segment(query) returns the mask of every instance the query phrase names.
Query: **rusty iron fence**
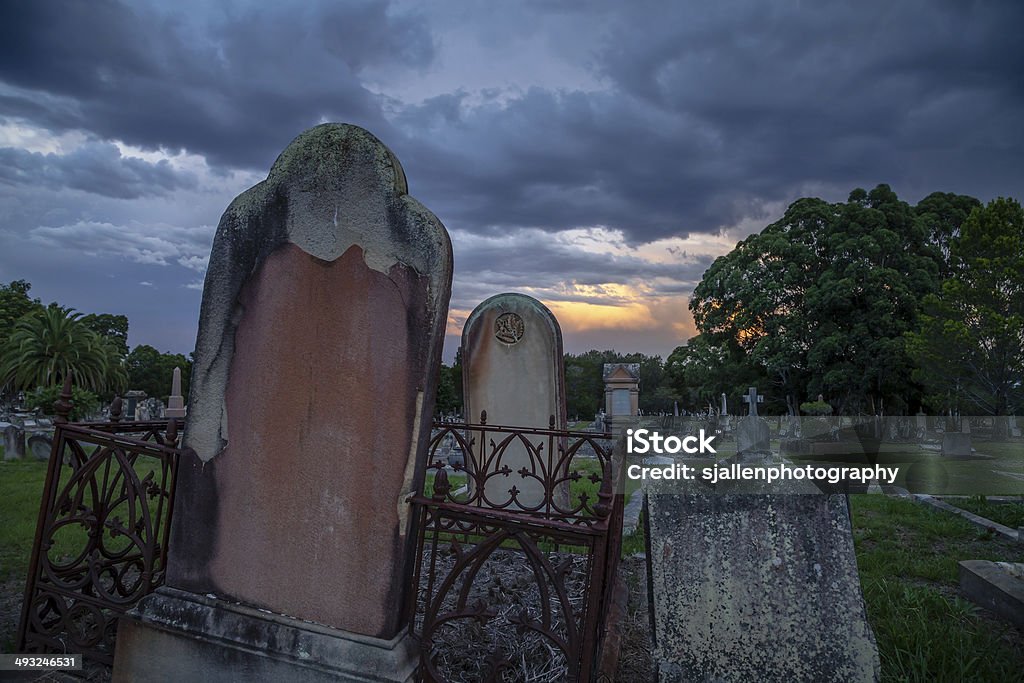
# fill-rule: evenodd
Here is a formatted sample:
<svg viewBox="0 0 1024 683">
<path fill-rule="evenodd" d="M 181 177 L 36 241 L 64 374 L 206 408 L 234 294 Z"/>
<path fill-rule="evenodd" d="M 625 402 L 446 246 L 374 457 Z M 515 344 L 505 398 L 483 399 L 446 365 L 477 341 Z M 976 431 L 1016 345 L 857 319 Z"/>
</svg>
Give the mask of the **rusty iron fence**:
<svg viewBox="0 0 1024 683">
<path fill-rule="evenodd" d="M 618 565 L 622 528 L 622 496 L 615 493 L 620 469 L 615 465 L 610 434 L 555 430 L 553 417 L 547 430 L 488 425 L 484 413 L 479 424 L 435 423 L 429 450 L 428 473 L 422 490 L 410 499 L 418 516 L 417 551 L 409 606 L 411 627 L 420 645 L 419 676 L 426 681 L 594 680 L 607 673 L 599 670 L 602 629 Z"/>
<path fill-rule="evenodd" d="M 178 455 L 177 440 L 184 421 L 180 418 L 157 422 L 121 422 L 116 400 L 110 423 L 57 423 L 42 497 L 15 650 L 24 653 L 63 652 L 81 653 L 98 663 L 112 664 L 118 618 L 163 582 Z"/>
</svg>

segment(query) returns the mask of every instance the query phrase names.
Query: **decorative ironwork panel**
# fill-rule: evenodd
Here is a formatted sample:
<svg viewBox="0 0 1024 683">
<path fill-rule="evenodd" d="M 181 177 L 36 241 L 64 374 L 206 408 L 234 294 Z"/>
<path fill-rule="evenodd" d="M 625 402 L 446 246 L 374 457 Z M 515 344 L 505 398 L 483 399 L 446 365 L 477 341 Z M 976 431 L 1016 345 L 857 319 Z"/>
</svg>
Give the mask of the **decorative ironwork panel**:
<svg viewBox="0 0 1024 683">
<path fill-rule="evenodd" d="M 177 433 L 183 420 L 164 422 L 57 424 L 41 503 L 17 643 L 19 652 L 75 652 L 105 664 L 112 664 L 117 619 L 144 596 L 163 583 L 177 460 Z"/>
<path fill-rule="evenodd" d="M 418 551 L 410 607 L 411 626 L 420 643 L 420 679 L 428 681 L 588 681 L 594 676 L 601 636 L 600 627 L 617 565 L 621 533 L 622 497 L 613 495 L 615 479 L 610 435 L 549 429 L 524 429 L 501 426 L 436 423 L 429 451 L 428 473 L 423 491 L 412 498 L 418 512 Z M 538 482 L 543 495 L 525 503 L 519 498 L 523 480 Z M 528 462 L 513 470 L 502 460 L 513 444 L 519 453 L 529 453 Z"/>
</svg>

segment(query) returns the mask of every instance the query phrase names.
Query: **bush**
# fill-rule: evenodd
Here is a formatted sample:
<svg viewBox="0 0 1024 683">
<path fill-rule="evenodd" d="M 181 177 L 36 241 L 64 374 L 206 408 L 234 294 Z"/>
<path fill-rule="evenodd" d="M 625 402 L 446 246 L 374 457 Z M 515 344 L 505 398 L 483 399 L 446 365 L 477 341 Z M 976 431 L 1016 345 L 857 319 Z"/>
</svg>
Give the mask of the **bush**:
<svg viewBox="0 0 1024 683">
<path fill-rule="evenodd" d="M 96 412 L 100 406 L 100 402 L 97 396 L 89 391 L 73 386 L 72 391 L 72 408 L 68 419 L 73 422 L 79 421 Z M 45 414 L 51 416 L 57 414 L 54 405 L 60 395 L 62 387 L 57 386 L 48 388 L 39 387 L 30 393 L 26 395 L 26 405 L 32 409 L 39 409 Z"/>
<path fill-rule="evenodd" d="M 806 415 L 817 416 L 825 416 L 830 415 L 834 412 L 832 406 L 824 400 L 817 400 L 819 401 L 807 402 L 800 404 L 800 411 Z"/>
</svg>

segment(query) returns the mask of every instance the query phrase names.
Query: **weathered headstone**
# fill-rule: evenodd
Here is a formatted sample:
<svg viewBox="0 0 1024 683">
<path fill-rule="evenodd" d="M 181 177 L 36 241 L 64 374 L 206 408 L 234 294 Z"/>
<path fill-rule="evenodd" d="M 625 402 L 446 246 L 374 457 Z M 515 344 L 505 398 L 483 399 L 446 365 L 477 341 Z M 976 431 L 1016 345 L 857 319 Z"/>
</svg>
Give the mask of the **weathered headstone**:
<svg viewBox="0 0 1024 683">
<path fill-rule="evenodd" d="M 138 420 L 138 407 L 141 401 L 146 398 L 147 394 L 143 391 L 139 390 L 131 390 L 124 393 L 124 403 L 123 414 L 127 420 Z"/>
<path fill-rule="evenodd" d="M 723 683 L 754 681 L 876 681 L 879 673 L 879 659 L 863 603 L 846 500 L 842 495 L 795 494 L 791 495 L 726 494 L 713 491 L 684 493 L 676 489 L 649 493 L 646 518 L 649 596 L 652 613 L 653 656 L 661 682 L 701 681 Z"/>
<path fill-rule="evenodd" d="M 756 388 L 750 387 L 743 400 L 750 405 L 750 414 L 739 419 L 735 429 L 737 455 L 764 455 L 770 453 L 770 446 L 771 434 L 769 426 L 758 416 L 757 405 L 763 402 L 763 397 L 757 394 Z"/>
<path fill-rule="evenodd" d="M 27 440 L 28 449 L 36 460 L 41 461 L 48 461 L 51 454 L 53 443 L 53 439 L 52 435 L 44 433 L 31 434 Z"/>
<path fill-rule="evenodd" d="M 605 397 L 606 427 L 615 432 L 620 432 L 622 427 L 632 425 L 639 414 L 639 389 L 640 367 L 639 363 L 606 363 L 603 367 L 602 376 L 605 386 Z"/>
<path fill-rule="evenodd" d="M 239 196 L 225 212 L 215 237 L 205 283 L 171 535 L 165 587 L 147 597 L 119 625 L 114 680 L 408 681 L 416 663 L 404 602 L 415 529 L 406 498 L 423 479 L 452 274 L 450 241 L 440 221 L 408 194 L 403 170 L 391 152 L 367 131 L 351 125 L 323 124 L 303 133 L 279 156 L 266 180 Z"/>
<path fill-rule="evenodd" d="M 561 330 L 553 314 L 539 301 L 523 294 L 507 293 L 494 296 L 479 304 L 467 319 L 462 336 L 462 355 L 465 409 L 471 421 L 478 420 L 482 411 L 486 411 L 488 424 L 547 429 L 552 415 L 556 429 L 566 429 L 564 372 Z M 493 463 L 492 470 L 496 471 L 507 465 L 513 472 L 509 476 L 490 476 L 485 483 L 485 496 L 500 505 L 511 498 L 510 489 L 515 486 L 518 502 L 524 506 L 535 506 L 544 499 L 543 482 L 532 476 L 520 476 L 519 471 L 524 467 L 531 472 L 545 471 L 518 439 L 510 443 L 501 460 Z"/>
<path fill-rule="evenodd" d="M 1021 427 L 1018 424 L 1016 415 L 1010 415 L 1008 418 L 1008 432 L 1011 437 L 1017 438 L 1021 437 L 1022 433 Z"/>
<path fill-rule="evenodd" d="M 964 459 L 972 457 L 972 453 L 971 434 L 962 432 L 945 432 L 943 435 L 941 451 L 942 456 L 957 459 Z"/>
<path fill-rule="evenodd" d="M 23 429 L 17 425 L 10 423 L 3 423 L 2 427 L 4 442 L 4 461 L 18 460 L 24 458 L 25 454 L 25 434 Z"/>
</svg>

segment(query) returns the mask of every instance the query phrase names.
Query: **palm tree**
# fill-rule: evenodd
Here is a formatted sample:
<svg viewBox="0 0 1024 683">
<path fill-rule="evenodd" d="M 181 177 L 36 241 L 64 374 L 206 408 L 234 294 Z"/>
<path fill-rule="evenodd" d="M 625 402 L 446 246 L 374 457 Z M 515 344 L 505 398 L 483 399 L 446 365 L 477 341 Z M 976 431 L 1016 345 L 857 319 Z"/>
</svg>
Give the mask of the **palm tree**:
<svg viewBox="0 0 1024 683">
<path fill-rule="evenodd" d="M 10 383 L 13 390 L 55 386 L 63 381 L 69 371 L 73 371 L 75 384 L 82 388 L 93 391 L 119 390 L 127 383 L 127 375 L 116 349 L 112 343 L 80 322 L 81 314 L 69 308 L 52 305 L 38 314 L 25 317 L 18 322 L 0 353 L 0 385 Z"/>
</svg>

